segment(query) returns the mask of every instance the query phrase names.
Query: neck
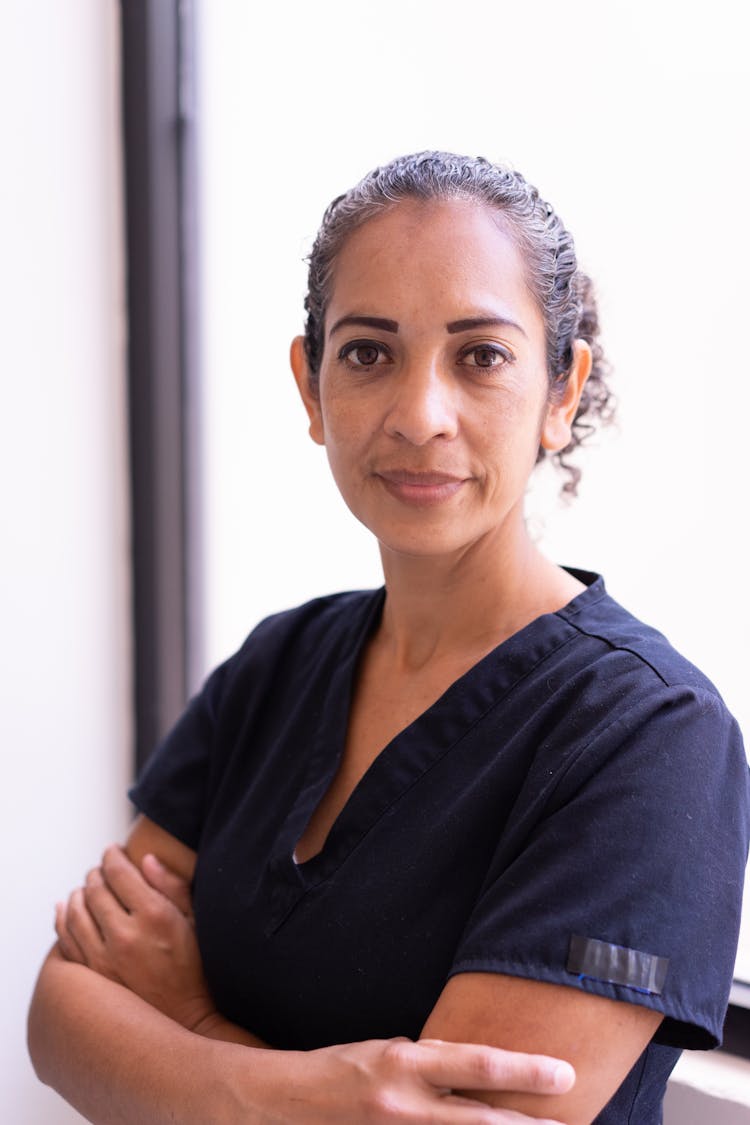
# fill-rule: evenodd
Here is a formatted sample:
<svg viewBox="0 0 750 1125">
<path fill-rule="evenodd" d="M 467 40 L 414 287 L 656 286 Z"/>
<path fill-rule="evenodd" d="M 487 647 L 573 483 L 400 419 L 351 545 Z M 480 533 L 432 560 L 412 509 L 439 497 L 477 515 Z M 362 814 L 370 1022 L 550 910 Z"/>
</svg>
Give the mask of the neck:
<svg viewBox="0 0 750 1125">
<path fill-rule="evenodd" d="M 561 608 L 584 588 L 576 579 L 547 560 L 531 542 L 521 515 L 511 534 L 491 534 L 455 555 L 440 558 L 399 555 L 380 545 L 386 585 L 386 597 L 379 640 L 388 650 L 392 664 L 406 671 L 417 671 L 429 662 L 461 653 L 489 651 L 537 617 Z"/>
</svg>

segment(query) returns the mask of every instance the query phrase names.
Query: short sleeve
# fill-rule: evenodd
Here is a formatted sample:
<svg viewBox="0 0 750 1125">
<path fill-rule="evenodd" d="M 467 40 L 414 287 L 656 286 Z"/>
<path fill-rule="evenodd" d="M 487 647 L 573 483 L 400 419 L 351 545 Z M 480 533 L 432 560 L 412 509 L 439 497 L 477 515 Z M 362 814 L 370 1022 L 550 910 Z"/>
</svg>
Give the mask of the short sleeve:
<svg viewBox="0 0 750 1125">
<path fill-rule="evenodd" d="M 255 626 L 237 652 L 214 671 L 168 735 L 154 751 L 129 794 L 139 811 L 196 851 L 209 819 L 223 815 L 219 794 L 236 785 L 248 784 L 263 752 L 269 732 L 287 727 L 292 718 L 303 736 L 311 717 L 319 711 L 319 693 L 310 669 L 319 669 L 325 659 L 333 669 L 339 664 L 342 638 L 355 647 L 373 612 L 377 610 L 382 599 L 382 591 L 367 591 L 317 598 L 301 606 L 268 616 Z"/>
<path fill-rule="evenodd" d="M 570 757 L 544 809 L 513 857 L 496 858 L 459 944 L 451 972 L 490 971 L 561 984 L 655 1009 L 666 1016 L 655 1040 L 674 1047 L 714 1047 L 720 1042 L 735 958 L 748 839 L 748 768 L 738 728 L 718 697 L 707 691 L 665 686 L 617 717 Z"/>
<path fill-rule="evenodd" d="M 191 700 L 182 716 L 148 759 L 135 784 L 129 791 L 129 797 L 139 811 L 191 848 L 197 850 L 207 805 L 212 747 L 223 689 L 232 664 L 231 660 L 218 667 L 208 678 L 202 690 Z"/>
</svg>

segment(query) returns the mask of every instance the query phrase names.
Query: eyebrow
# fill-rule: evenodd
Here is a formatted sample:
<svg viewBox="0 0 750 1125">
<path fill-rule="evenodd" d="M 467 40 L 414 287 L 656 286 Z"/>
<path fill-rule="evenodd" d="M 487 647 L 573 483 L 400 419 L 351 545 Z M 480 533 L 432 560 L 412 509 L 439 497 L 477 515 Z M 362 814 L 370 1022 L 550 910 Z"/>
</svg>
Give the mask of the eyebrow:
<svg viewBox="0 0 750 1125">
<path fill-rule="evenodd" d="M 396 334 L 398 333 L 399 327 L 397 322 L 390 319 L 378 317 L 362 315 L 347 315 L 338 320 L 331 328 L 329 332 L 329 338 L 340 328 L 344 326 L 352 325 L 369 327 Z"/>
<path fill-rule="evenodd" d="M 518 323 L 509 318 L 493 315 L 464 318 L 450 322 L 446 326 L 447 332 L 452 335 L 479 328 L 498 326 L 514 328 L 526 337 L 526 333 Z M 353 314 L 342 317 L 334 323 L 329 332 L 329 338 L 339 329 L 346 326 L 360 326 L 369 327 L 395 334 L 399 331 L 399 323 L 391 319 L 357 314 Z"/>
<path fill-rule="evenodd" d="M 446 327 L 449 334 L 454 334 L 463 332 L 478 328 L 497 326 L 514 328 L 524 336 L 527 336 L 521 326 L 510 318 L 498 316 L 480 316 L 476 317 L 465 318 L 448 323 Z"/>
</svg>

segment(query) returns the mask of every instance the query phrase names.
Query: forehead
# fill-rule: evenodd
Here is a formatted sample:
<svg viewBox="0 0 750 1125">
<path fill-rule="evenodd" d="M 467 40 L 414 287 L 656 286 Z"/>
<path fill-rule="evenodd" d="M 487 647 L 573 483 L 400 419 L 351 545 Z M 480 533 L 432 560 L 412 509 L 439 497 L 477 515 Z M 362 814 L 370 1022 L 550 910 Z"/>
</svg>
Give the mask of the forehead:
<svg viewBox="0 0 750 1125">
<path fill-rule="evenodd" d="M 357 307 L 358 311 L 387 314 L 388 303 L 453 312 L 459 306 L 467 308 L 497 305 L 512 305 L 518 315 L 540 319 L 536 303 L 528 287 L 524 260 L 503 214 L 476 200 L 404 200 L 366 222 L 349 236 L 335 260 L 329 312 L 339 315 Z"/>
</svg>

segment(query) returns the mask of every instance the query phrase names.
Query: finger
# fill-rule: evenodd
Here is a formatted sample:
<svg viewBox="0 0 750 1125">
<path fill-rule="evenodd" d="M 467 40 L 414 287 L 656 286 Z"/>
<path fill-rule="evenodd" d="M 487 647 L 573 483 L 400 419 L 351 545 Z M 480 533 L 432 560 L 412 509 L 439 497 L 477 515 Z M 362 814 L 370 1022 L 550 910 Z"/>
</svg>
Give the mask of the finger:
<svg viewBox="0 0 750 1125">
<path fill-rule="evenodd" d="M 172 902 L 185 916 L 192 917 L 192 902 L 191 891 L 189 883 L 163 864 L 154 854 L 148 853 L 143 858 L 141 865 L 142 872 L 148 883 Z"/>
<path fill-rule="evenodd" d="M 89 913 L 99 930 L 103 940 L 116 929 L 121 927 L 124 920 L 129 917 L 129 913 L 104 880 L 101 870 L 95 867 L 87 875 L 83 891 L 85 903 Z"/>
<path fill-rule="evenodd" d="M 98 926 L 87 906 L 83 889 L 79 888 L 72 893 L 68 902 L 66 917 L 67 930 L 81 950 L 86 963 L 90 965 L 99 955 L 103 945 L 102 935 Z"/>
<path fill-rule="evenodd" d="M 55 907 L 55 921 L 54 926 L 61 952 L 66 960 L 83 964 L 87 963 L 82 951 L 68 930 L 66 919 L 66 905 L 58 902 Z"/>
<path fill-rule="evenodd" d="M 430 1122 L 458 1125 L 463 1122 L 467 1125 L 564 1125 L 557 1120 L 532 1118 L 518 1111 L 507 1109 L 492 1109 L 484 1103 L 456 1095 L 447 1095 L 440 1100 L 440 1104 L 450 1108 L 446 1115 L 436 1114 L 434 1109 L 430 1110 Z"/>
<path fill-rule="evenodd" d="M 422 1051 L 421 1057 L 416 1055 L 414 1061 L 421 1075 L 433 1085 L 452 1089 L 503 1090 L 544 1094 L 566 1093 L 575 1082 L 575 1072 L 568 1062 L 539 1055 L 532 1055 L 480 1045 L 453 1043 L 430 1040 L 423 1040 L 411 1045 L 401 1045 L 398 1049 L 404 1051 Z"/>
<path fill-rule="evenodd" d="M 117 845 L 110 845 L 103 854 L 101 869 L 104 880 L 109 888 L 127 911 L 134 913 L 146 908 L 154 893 L 137 867 L 132 862 L 122 848 Z"/>
</svg>

